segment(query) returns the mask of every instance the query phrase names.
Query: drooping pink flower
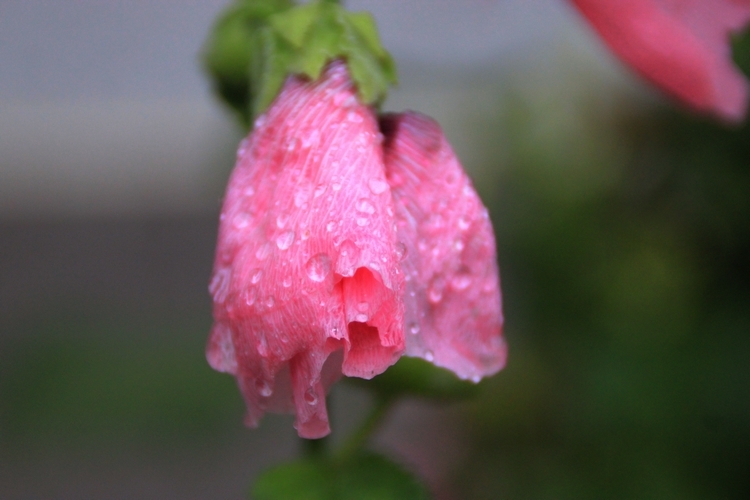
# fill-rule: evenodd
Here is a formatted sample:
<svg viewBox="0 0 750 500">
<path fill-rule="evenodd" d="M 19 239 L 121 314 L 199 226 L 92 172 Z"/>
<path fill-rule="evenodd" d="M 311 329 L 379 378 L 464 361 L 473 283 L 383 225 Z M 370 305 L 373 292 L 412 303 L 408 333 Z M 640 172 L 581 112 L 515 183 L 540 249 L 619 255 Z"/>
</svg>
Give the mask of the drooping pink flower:
<svg viewBox="0 0 750 500">
<path fill-rule="evenodd" d="M 384 116 L 381 126 L 386 134 L 385 151 L 386 170 L 394 199 L 399 240 L 404 245 L 405 257 L 402 263 L 406 283 L 405 306 L 406 330 L 406 354 L 422 358 L 453 371 L 462 378 L 477 381 L 486 375 L 498 372 L 505 363 L 506 347 L 502 337 L 502 313 L 494 234 L 487 212 L 437 123 L 428 117 L 411 112 Z"/>
<path fill-rule="evenodd" d="M 272 106 L 258 120 L 249 138 L 241 145 L 222 208 L 216 256 L 210 289 L 214 303 L 214 322 L 206 353 L 213 368 L 235 375 L 246 402 L 248 425 L 255 426 L 266 411 L 297 413 L 295 425 L 301 437 L 318 438 L 330 432 L 325 401 L 327 389 L 341 375 L 371 378 L 394 364 L 403 353 L 420 356 L 474 380 L 501 369 L 505 356 L 501 332 L 500 296 L 492 231 L 485 211 L 435 123 L 415 115 L 386 118 L 390 135 L 386 140 L 387 170 L 384 161 L 383 139 L 374 111 L 360 102 L 344 63 L 331 63 L 317 82 L 290 77 Z M 439 227 L 429 216 L 442 210 L 444 225 Z M 405 338 L 406 324 L 419 331 Z"/>
<path fill-rule="evenodd" d="M 748 99 L 748 82 L 731 61 L 730 34 L 744 28 L 750 19 L 750 0 L 572 0 L 614 52 L 649 80 L 670 94 L 699 111 L 711 113 L 729 121 L 739 121 L 745 117 Z"/>
</svg>

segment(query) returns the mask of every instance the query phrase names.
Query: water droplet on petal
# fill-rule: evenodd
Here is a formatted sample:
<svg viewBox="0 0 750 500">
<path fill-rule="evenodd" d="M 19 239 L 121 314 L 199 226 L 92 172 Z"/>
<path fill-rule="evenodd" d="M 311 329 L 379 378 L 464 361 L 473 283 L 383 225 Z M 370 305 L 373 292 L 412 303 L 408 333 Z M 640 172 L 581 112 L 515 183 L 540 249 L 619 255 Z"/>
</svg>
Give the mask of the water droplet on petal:
<svg viewBox="0 0 750 500">
<path fill-rule="evenodd" d="M 356 123 L 360 123 L 363 121 L 363 117 L 358 113 L 352 110 L 347 113 L 347 119 L 349 122 Z"/>
<path fill-rule="evenodd" d="M 418 323 L 416 322 L 410 322 L 408 328 L 409 333 L 413 334 L 414 335 L 418 334 L 420 331 L 420 327 Z"/>
<path fill-rule="evenodd" d="M 245 291 L 245 301 L 246 305 L 251 306 L 255 303 L 256 299 L 256 290 L 252 288 L 249 289 Z"/>
<path fill-rule="evenodd" d="M 317 282 L 321 282 L 325 280 L 329 274 L 331 269 L 331 261 L 329 256 L 323 252 L 314 256 L 308 260 L 305 266 L 306 273 L 311 280 Z"/>
<path fill-rule="evenodd" d="M 331 184 L 331 187 L 333 191 L 339 191 L 342 187 L 343 186 L 339 183 L 338 183 L 335 182 Z"/>
<path fill-rule="evenodd" d="M 304 189 L 300 189 L 295 192 L 294 197 L 294 205 L 298 208 L 302 207 L 309 198 L 309 194 L 308 190 Z"/>
<path fill-rule="evenodd" d="M 269 296 L 264 300 L 265 304 L 268 308 L 272 308 L 274 306 L 275 302 L 275 300 L 273 296 Z"/>
<path fill-rule="evenodd" d="M 277 216 L 276 220 L 276 224 L 278 228 L 283 229 L 287 224 L 289 220 L 289 216 L 286 214 L 281 214 Z"/>
<path fill-rule="evenodd" d="M 325 192 L 327 188 L 327 186 L 322 184 L 316 187 L 313 194 L 315 198 L 322 196 Z"/>
<path fill-rule="evenodd" d="M 326 225 L 326 230 L 329 232 L 333 231 L 333 228 L 334 230 L 336 226 L 336 222 L 334 221 L 329 221 Z"/>
<path fill-rule="evenodd" d="M 317 129 L 313 129 L 308 136 L 303 137 L 302 143 L 303 147 L 308 148 L 314 147 L 318 145 L 319 141 L 320 135 Z"/>
<path fill-rule="evenodd" d="M 259 395 L 263 397 L 269 397 L 273 394 L 273 390 L 270 385 L 269 382 L 259 378 L 255 383 L 256 389 Z"/>
<path fill-rule="evenodd" d="M 259 340 L 259 342 L 257 346 L 258 354 L 262 357 L 266 357 L 268 354 L 268 345 L 265 336 L 261 336 Z"/>
<path fill-rule="evenodd" d="M 429 362 L 433 362 L 434 360 L 434 354 L 431 350 L 427 350 L 424 355 L 424 359 Z"/>
<path fill-rule="evenodd" d="M 294 240 L 294 231 L 288 231 L 283 233 L 277 237 L 276 241 L 277 247 L 281 250 L 285 250 L 289 248 L 292 244 Z"/>
<path fill-rule="evenodd" d="M 368 219 L 363 217 L 360 217 L 356 219 L 356 222 L 358 226 L 363 227 L 369 224 L 369 220 Z"/>
<path fill-rule="evenodd" d="M 243 192 L 244 196 L 248 197 L 252 197 L 255 193 L 255 190 L 253 186 L 249 186 L 245 188 Z"/>
<path fill-rule="evenodd" d="M 428 293 L 428 299 L 430 303 L 436 304 L 440 302 L 443 297 L 443 289 L 445 285 L 444 280 L 440 277 L 436 277 L 432 282 L 429 288 Z"/>
<path fill-rule="evenodd" d="M 456 239 L 453 246 L 456 251 L 461 252 L 464 248 L 464 244 L 463 240 L 459 239 Z"/>
<path fill-rule="evenodd" d="M 215 302 L 223 303 L 228 292 L 231 275 L 231 268 L 224 268 L 217 271 L 214 275 L 209 286 L 209 291 L 213 297 Z"/>
<path fill-rule="evenodd" d="M 406 257 L 407 253 L 407 247 L 401 242 L 397 242 L 395 246 L 395 249 L 396 255 L 399 260 L 403 260 Z"/>
<path fill-rule="evenodd" d="M 292 278 L 288 276 L 286 277 L 285 277 L 282 283 L 282 284 L 284 287 L 288 288 L 291 286 L 292 282 Z"/>
<path fill-rule="evenodd" d="M 240 229 L 244 228 L 248 226 L 250 222 L 250 217 L 247 213 L 243 213 L 237 214 L 233 219 L 233 224 L 235 228 Z"/>
<path fill-rule="evenodd" d="M 464 231 L 470 228 L 470 221 L 467 217 L 463 216 L 461 216 L 458 220 L 458 226 L 460 230 Z"/>
<path fill-rule="evenodd" d="M 260 280 L 262 276 L 263 272 L 263 270 L 258 268 L 254 268 L 256 269 L 251 270 L 249 274 L 250 282 L 253 284 L 257 284 Z"/>
<path fill-rule="evenodd" d="M 364 314 L 360 313 L 355 316 L 355 320 L 358 322 L 362 322 L 363 323 L 367 321 L 368 319 L 368 318 L 367 314 Z"/>
<path fill-rule="evenodd" d="M 308 388 L 304 395 L 304 399 L 306 403 L 312 406 L 316 405 L 318 401 L 318 397 L 313 387 L 309 387 L 311 388 Z"/>
<path fill-rule="evenodd" d="M 369 214 L 375 214 L 375 208 L 371 202 L 366 198 L 362 198 L 356 202 L 355 207 L 357 211 Z"/>
<path fill-rule="evenodd" d="M 368 186 L 373 194 L 378 195 L 384 193 L 388 188 L 388 183 L 384 180 L 379 178 L 373 177 L 368 182 Z"/>
<path fill-rule="evenodd" d="M 467 272 L 458 272 L 451 280 L 451 284 L 453 288 L 458 291 L 462 291 L 468 288 L 472 283 L 472 279 L 471 275 Z"/>
<path fill-rule="evenodd" d="M 249 142 L 247 138 L 245 138 L 240 142 L 237 153 L 237 159 L 239 160 L 245 153 L 247 149 Z"/>
<path fill-rule="evenodd" d="M 482 377 L 479 375 L 475 375 L 471 377 L 471 381 L 476 384 L 480 382 Z"/>
<path fill-rule="evenodd" d="M 254 125 L 255 128 L 259 128 L 263 126 L 266 122 L 266 115 L 262 114 L 255 120 Z"/>
</svg>

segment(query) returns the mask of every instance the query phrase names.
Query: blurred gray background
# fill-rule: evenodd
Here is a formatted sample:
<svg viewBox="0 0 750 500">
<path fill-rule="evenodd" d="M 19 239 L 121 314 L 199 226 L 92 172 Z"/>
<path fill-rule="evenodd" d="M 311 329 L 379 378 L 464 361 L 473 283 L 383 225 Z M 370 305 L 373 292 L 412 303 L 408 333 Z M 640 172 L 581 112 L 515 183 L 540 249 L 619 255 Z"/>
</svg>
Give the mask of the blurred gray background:
<svg viewBox="0 0 750 500">
<path fill-rule="evenodd" d="M 750 486 L 738 479 L 750 456 L 750 404 L 748 400 L 748 232 L 746 131 L 728 131 L 678 112 L 615 60 L 566 1 L 554 0 L 350 0 L 349 9 L 372 11 L 399 68 L 400 82 L 384 106 L 389 110 L 415 109 L 437 118 L 490 209 L 498 236 L 510 352 L 509 368 L 484 384 L 479 400 L 452 406 L 410 400 L 398 407 L 374 443 L 425 478 L 438 498 L 741 498 Z M 208 369 L 202 350 L 212 318 L 207 287 L 221 197 L 242 132 L 212 94 L 200 67 L 201 45 L 226 0 L 98 1 L 0 0 L 0 498 L 242 498 L 252 478 L 270 465 L 295 457 L 300 447 L 288 416 L 269 415 L 255 432 L 242 427 L 242 402 L 231 378 Z M 340 383 L 332 395 L 334 443 L 354 425 L 370 401 L 360 390 Z"/>
</svg>

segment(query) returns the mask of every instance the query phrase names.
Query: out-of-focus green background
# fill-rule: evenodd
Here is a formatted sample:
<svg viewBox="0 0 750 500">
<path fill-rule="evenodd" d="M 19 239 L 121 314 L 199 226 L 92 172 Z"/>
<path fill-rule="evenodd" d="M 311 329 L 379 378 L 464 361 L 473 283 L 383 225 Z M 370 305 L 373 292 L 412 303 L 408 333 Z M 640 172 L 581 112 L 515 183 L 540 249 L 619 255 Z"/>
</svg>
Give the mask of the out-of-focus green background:
<svg viewBox="0 0 750 500">
<path fill-rule="evenodd" d="M 439 119 L 489 207 L 497 233 L 510 357 L 507 369 L 483 384 L 476 400 L 448 406 L 410 400 L 398 407 L 374 444 L 424 477 L 438 498 L 513 499 L 623 498 L 740 499 L 750 495 L 750 127 L 727 128 L 676 109 L 615 62 L 571 9 L 561 1 L 388 2 L 347 2 L 353 9 L 372 8 L 401 69 L 401 84 L 385 107 L 418 109 Z M 231 377 L 211 371 L 202 354 L 211 318 L 207 291 L 220 197 L 240 133 L 212 99 L 194 58 L 214 17 L 226 2 L 124 2 L 65 4 L 0 0 L 0 320 L 0 498 L 241 498 L 252 478 L 268 466 L 296 456 L 299 446 L 288 416 L 269 415 L 257 431 L 242 428 L 242 401 Z M 339 384 L 332 397 L 334 442 L 355 425 L 369 401 L 359 389 Z M 740 42 L 736 55 L 742 63 L 750 47 Z"/>
</svg>

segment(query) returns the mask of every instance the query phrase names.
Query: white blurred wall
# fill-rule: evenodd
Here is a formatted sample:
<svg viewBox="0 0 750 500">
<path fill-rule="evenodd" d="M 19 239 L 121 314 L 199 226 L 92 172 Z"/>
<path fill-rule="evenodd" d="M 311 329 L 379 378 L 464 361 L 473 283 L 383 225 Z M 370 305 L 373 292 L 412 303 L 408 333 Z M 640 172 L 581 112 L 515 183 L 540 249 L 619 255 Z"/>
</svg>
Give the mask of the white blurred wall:
<svg viewBox="0 0 750 500">
<path fill-rule="evenodd" d="M 228 3 L 222 0 L 112 0 L 106 1 L 0 0 L 0 219 L 199 212 L 216 209 L 239 136 L 237 128 L 211 94 L 197 62 L 200 48 L 216 14 Z M 634 80 L 601 48 L 590 30 L 563 0 L 352 0 L 345 3 L 353 10 L 369 10 L 376 16 L 383 40 L 399 64 L 401 82 L 385 106 L 389 109 L 413 108 L 438 118 L 468 169 L 481 162 L 482 139 L 465 132 L 465 120 L 500 112 L 506 86 L 524 79 L 536 80 L 538 88 L 575 84 L 576 79 L 594 79 L 608 85 L 633 85 Z"/>
</svg>

